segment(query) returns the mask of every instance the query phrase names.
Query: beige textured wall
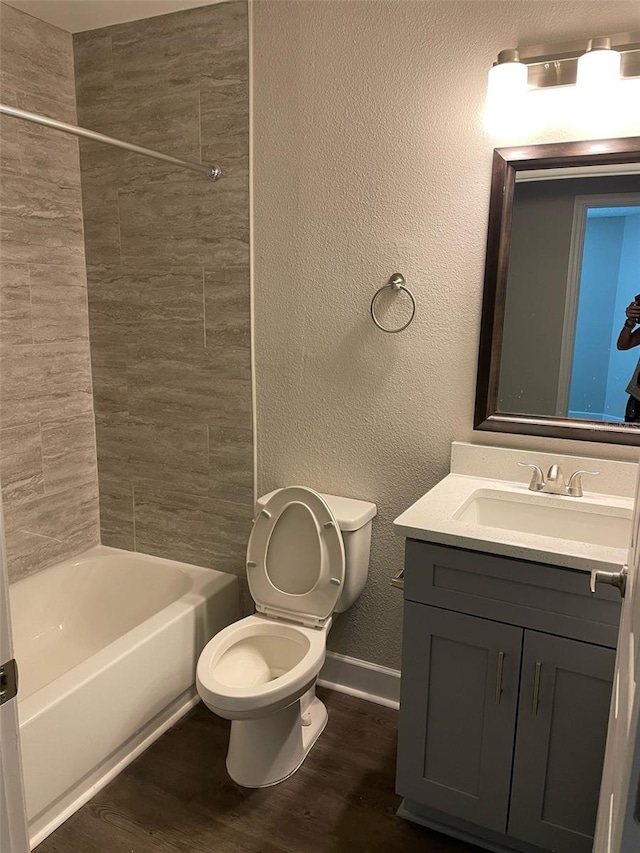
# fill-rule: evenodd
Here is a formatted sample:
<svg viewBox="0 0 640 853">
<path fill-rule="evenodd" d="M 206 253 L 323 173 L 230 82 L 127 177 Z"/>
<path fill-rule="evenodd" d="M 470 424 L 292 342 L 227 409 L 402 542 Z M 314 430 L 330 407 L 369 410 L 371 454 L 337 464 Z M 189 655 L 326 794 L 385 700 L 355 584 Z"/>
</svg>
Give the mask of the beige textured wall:
<svg viewBox="0 0 640 853">
<path fill-rule="evenodd" d="M 0 127 L 0 462 L 9 576 L 11 581 L 87 549 L 99 541 L 97 476 L 87 318 L 87 301 L 78 150 L 77 140 L 17 120 L 3 118 Z M 0 3 L 0 96 L 4 103 L 76 123 L 71 35 Z"/>
<path fill-rule="evenodd" d="M 640 28 L 637 2 L 425 2 L 257 2 L 254 9 L 255 309 L 259 491 L 297 482 L 325 491 L 374 500 L 378 505 L 368 586 L 353 610 L 338 619 L 328 640 L 332 649 L 385 665 L 398 666 L 401 640 L 401 597 L 388 580 L 402 565 L 403 542 L 392 533 L 392 518 L 447 474 L 451 440 L 456 439 L 636 459 L 635 449 L 472 433 L 472 420 L 492 147 L 516 142 L 492 138 L 484 132 L 481 117 L 486 88 L 486 72 L 500 49 L 520 44 L 561 41 Z M 396 270 L 403 272 L 417 295 L 419 310 L 413 326 L 402 335 L 385 335 L 374 328 L 367 312 L 372 293 Z M 558 127 L 526 141 L 575 138 L 575 131 Z"/>
<path fill-rule="evenodd" d="M 232 572 L 242 572 L 252 510 L 253 478 L 251 406 L 248 240 L 248 37 L 246 2 L 231 2 L 91 31 L 74 37 L 79 124 L 198 163 L 218 159 L 226 177 L 216 184 L 197 174 L 93 142 L 81 142 L 82 181 L 99 475 L 102 542 Z"/>
</svg>

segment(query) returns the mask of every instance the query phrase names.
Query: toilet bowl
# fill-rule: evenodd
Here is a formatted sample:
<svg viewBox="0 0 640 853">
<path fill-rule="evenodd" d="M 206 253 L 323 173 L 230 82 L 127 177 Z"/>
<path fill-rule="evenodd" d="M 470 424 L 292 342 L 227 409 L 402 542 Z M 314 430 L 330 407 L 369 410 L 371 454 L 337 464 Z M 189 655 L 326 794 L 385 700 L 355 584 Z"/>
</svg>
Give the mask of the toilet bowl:
<svg viewBox="0 0 640 853">
<path fill-rule="evenodd" d="M 260 500 L 247 551 L 247 579 L 258 612 L 231 625 L 213 637 L 202 652 L 197 665 L 196 685 L 203 702 L 216 714 L 232 721 L 226 769 L 233 780 L 244 787 L 262 787 L 276 784 L 291 775 L 299 767 L 327 723 L 327 711 L 315 694 L 315 682 L 325 659 L 326 641 L 334 611 L 348 609 L 363 588 L 368 570 L 371 523 L 377 507 L 367 502 L 321 495 L 306 487 L 290 487 L 274 491 Z"/>
</svg>

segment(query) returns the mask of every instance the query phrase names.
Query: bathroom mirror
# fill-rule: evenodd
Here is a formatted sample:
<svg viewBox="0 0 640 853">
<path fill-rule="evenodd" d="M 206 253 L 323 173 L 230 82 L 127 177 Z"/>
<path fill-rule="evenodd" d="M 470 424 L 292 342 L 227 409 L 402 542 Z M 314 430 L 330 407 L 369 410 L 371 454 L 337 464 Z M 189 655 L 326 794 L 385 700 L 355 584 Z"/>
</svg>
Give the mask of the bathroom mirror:
<svg viewBox="0 0 640 853">
<path fill-rule="evenodd" d="M 495 149 L 493 163 L 474 425 L 476 429 L 628 444 L 640 444 L 640 399 L 637 422 L 625 422 L 629 381 L 636 380 L 640 398 L 640 345 L 620 352 L 615 345 L 626 318 L 625 309 L 640 292 L 640 137 Z"/>
</svg>

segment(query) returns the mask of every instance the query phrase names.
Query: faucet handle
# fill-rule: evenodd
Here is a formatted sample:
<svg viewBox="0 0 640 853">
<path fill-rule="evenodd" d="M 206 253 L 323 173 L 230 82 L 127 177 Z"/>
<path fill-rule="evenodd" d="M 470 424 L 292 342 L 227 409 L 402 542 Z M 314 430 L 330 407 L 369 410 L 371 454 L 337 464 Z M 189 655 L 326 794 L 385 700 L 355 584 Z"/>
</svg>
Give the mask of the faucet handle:
<svg viewBox="0 0 640 853">
<path fill-rule="evenodd" d="M 594 471 L 583 469 L 573 472 L 570 476 L 566 487 L 566 491 L 568 495 L 576 497 L 582 497 L 583 493 L 582 486 L 582 474 L 599 475 L 600 471 Z"/>
<path fill-rule="evenodd" d="M 528 467 L 533 469 L 531 480 L 528 488 L 533 491 L 541 491 L 544 485 L 544 476 L 541 468 L 534 464 L 522 462 L 517 462 L 518 466 L 523 467 Z"/>
</svg>

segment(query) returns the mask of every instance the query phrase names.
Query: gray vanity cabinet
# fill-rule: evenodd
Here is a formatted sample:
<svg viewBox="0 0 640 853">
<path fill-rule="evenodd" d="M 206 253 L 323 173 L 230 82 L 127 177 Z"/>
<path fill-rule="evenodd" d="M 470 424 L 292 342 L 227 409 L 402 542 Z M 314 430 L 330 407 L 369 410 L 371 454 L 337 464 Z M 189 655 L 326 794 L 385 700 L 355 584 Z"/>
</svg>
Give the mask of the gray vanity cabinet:
<svg viewBox="0 0 640 853">
<path fill-rule="evenodd" d="M 589 574 L 408 539 L 406 557 L 403 654 L 396 791 L 405 798 L 400 814 L 494 850 L 522 853 L 591 853 L 611 694 L 620 603 L 618 590 L 599 588 L 595 597 L 589 591 Z"/>
</svg>

